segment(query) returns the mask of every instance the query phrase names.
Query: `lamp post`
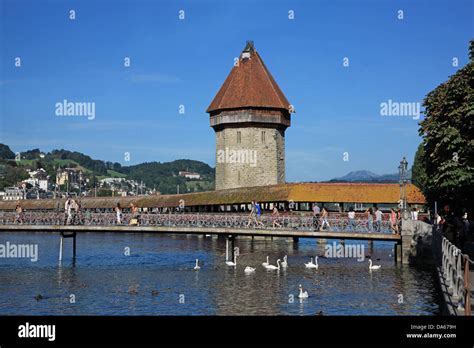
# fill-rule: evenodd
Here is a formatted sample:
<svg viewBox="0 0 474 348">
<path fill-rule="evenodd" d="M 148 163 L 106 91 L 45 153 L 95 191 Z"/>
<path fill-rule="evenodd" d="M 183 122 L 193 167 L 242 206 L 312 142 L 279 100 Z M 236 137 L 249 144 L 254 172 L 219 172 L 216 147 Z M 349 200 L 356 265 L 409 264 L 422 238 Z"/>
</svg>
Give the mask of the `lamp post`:
<svg viewBox="0 0 474 348">
<path fill-rule="evenodd" d="M 400 195 L 400 201 L 402 210 L 405 211 L 407 208 L 406 186 L 407 182 L 406 176 L 408 163 L 405 157 L 404 156 L 401 162 L 400 160 L 400 164 L 398 168 L 399 169 L 399 173 Z"/>
</svg>

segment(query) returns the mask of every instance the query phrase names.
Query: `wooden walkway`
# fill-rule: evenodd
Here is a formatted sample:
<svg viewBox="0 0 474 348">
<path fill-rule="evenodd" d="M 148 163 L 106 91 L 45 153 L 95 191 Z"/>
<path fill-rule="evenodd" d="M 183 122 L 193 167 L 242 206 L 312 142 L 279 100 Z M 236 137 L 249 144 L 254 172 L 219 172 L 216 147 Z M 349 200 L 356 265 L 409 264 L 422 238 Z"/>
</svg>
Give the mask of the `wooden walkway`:
<svg viewBox="0 0 474 348">
<path fill-rule="evenodd" d="M 226 236 L 230 235 L 235 236 L 263 236 L 280 237 L 338 239 L 381 241 L 386 241 L 401 242 L 401 236 L 399 235 L 385 233 L 340 231 L 336 232 L 326 231 L 315 231 L 292 229 L 282 229 L 278 228 L 274 229 L 268 228 L 256 229 L 250 228 L 246 229 L 238 228 L 210 227 L 155 226 L 143 226 L 89 225 L 0 225 L 0 231 L 31 232 L 100 232 L 145 233 L 180 234 L 201 234 L 221 235 Z"/>
</svg>

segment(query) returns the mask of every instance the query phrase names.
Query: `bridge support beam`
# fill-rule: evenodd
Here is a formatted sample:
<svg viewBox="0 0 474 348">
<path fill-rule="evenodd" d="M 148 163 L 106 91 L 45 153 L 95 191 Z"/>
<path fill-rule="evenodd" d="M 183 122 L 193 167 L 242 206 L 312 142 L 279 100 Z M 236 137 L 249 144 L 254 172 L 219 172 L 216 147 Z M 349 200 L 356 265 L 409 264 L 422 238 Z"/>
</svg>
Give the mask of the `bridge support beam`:
<svg viewBox="0 0 474 348">
<path fill-rule="evenodd" d="M 400 243 L 395 243 L 394 248 L 394 257 L 395 263 L 401 263 L 402 261 L 402 244 Z"/>
<path fill-rule="evenodd" d="M 231 261 L 234 261 L 235 255 L 235 245 L 234 247 L 235 238 L 232 236 L 230 236 L 231 244 L 231 257 L 232 257 Z"/>
<path fill-rule="evenodd" d="M 372 253 L 374 245 L 374 244 L 373 240 L 368 240 L 368 248 L 371 253 Z"/>
<path fill-rule="evenodd" d="M 76 232 L 71 232 L 73 233 L 68 234 L 64 232 L 60 232 L 60 241 L 59 256 L 59 260 L 61 263 L 63 256 L 63 251 L 64 239 L 67 238 L 72 238 L 73 240 L 73 259 L 77 258 L 76 257 Z"/>
<path fill-rule="evenodd" d="M 63 235 L 61 232 L 60 237 L 60 242 L 59 255 L 59 259 L 60 263 L 62 261 L 63 249 Z"/>
<path fill-rule="evenodd" d="M 226 262 L 229 261 L 229 240 L 230 239 L 226 238 Z"/>
<path fill-rule="evenodd" d="M 226 261 L 232 261 L 234 260 L 235 250 L 234 252 L 235 246 L 234 248 L 235 242 L 235 236 L 230 235 L 226 235 Z"/>
</svg>

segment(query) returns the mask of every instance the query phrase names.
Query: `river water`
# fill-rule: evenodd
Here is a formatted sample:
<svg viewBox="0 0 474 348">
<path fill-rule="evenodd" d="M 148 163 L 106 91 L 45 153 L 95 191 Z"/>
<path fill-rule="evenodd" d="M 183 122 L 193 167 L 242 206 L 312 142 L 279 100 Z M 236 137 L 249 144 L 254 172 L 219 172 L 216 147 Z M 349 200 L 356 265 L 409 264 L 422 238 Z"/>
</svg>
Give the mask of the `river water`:
<svg viewBox="0 0 474 348">
<path fill-rule="evenodd" d="M 375 241 L 373 250 L 369 250 L 366 242 L 347 241 L 345 245 L 358 243 L 366 254 L 371 253 L 374 263 L 382 265 L 381 270 L 369 271 L 367 258 L 360 262 L 354 257 L 338 258 L 325 257 L 325 244 L 319 244 L 313 239 L 300 239 L 299 244 L 284 238 L 264 239 L 237 238 L 235 244 L 240 249 L 236 268 L 225 265 L 225 240 L 195 235 L 162 235 L 131 233 L 79 233 L 77 239 L 77 259 L 72 263 L 72 239 L 65 239 L 63 262 L 58 265 L 59 239 L 58 233 L 0 233 L 0 244 L 38 244 L 38 258 L 36 262 L 23 258 L 0 258 L 0 315 L 316 315 L 439 315 L 439 302 L 432 270 L 395 265 L 393 258 L 393 243 Z M 271 265 L 288 254 L 288 269 L 269 272 L 261 266 L 268 254 Z M 313 255 L 319 255 L 319 269 L 306 269 L 304 265 Z M 299 283 L 309 294 L 309 298 L 301 300 L 297 297 Z M 256 267 L 256 273 L 248 275 L 244 273 L 245 266 Z M 196 257 L 200 261 L 201 270 L 193 271 Z"/>
</svg>

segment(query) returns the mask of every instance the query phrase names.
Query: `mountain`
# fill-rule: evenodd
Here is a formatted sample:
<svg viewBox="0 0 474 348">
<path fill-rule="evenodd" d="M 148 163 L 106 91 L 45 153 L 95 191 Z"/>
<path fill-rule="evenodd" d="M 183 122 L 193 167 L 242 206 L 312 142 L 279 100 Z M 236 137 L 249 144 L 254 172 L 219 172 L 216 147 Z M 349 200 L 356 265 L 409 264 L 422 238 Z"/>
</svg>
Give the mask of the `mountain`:
<svg viewBox="0 0 474 348">
<path fill-rule="evenodd" d="M 388 183 L 399 183 L 399 173 L 391 174 L 387 174 L 379 175 L 369 171 L 365 170 L 360 170 L 358 171 L 352 171 L 342 177 L 336 178 L 329 180 L 329 182 L 370 182 L 375 183 L 373 182 Z M 411 180 L 411 170 L 408 170 L 407 179 Z"/>
<path fill-rule="evenodd" d="M 360 181 L 371 181 L 379 177 L 380 176 L 369 171 L 364 170 L 360 170 L 358 171 L 352 171 L 344 176 L 339 178 L 332 179 L 331 181 L 335 180 L 347 182 Z"/>
</svg>

